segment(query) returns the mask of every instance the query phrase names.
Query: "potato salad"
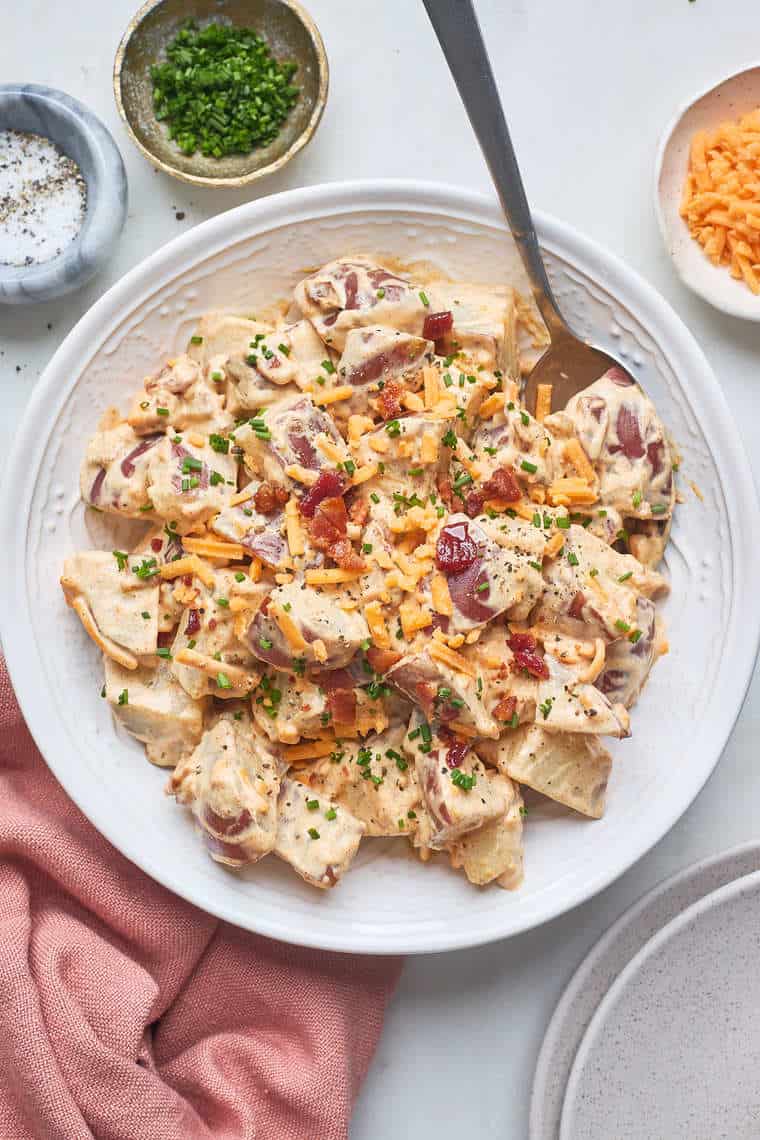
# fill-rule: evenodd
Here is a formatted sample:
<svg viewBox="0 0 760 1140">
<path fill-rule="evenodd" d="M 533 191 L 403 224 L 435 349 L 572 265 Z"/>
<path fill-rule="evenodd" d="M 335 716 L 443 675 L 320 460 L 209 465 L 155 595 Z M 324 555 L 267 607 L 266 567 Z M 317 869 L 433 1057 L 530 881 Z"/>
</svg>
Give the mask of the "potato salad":
<svg viewBox="0 0 760 1140">
<path fill-rule="evenodd" d="M 629 736 L 632 709 L 665 642 L 655 604 L 669 589 L 659 566 L 668 538 L 675 498 L 673 450 L 650 398 L 622 371 L 612 368 L 559 410 L 545 388 L 531 412 L 520 401 L 524 345 L 541 331 L 527 304 L 509 287 L 443 280 L 362 255 L 335 259 L 297 283 L 292 300 L 257 318 L 215 311 L 201 319 L 187 347 L 143 380 L 128 409 L 108 411 L 85 449 L 80 492 L 88 509 L 141 522 L 132 549 L 84 550 L 67 558 L 60 581 L 67 602 L 104 657 L 104 697 L 123 728 L 144 744 L 149 761 L 171 770 L 166 791 L 192 815 L 211 858 L 236 868 L 274 855 L 315 888 L 335 887 L 367 837 L 395 837 L 426 861 L 439 852 L 473 884 L 517 888 L 523 877 L 524 795 L 596 819 L 603 815 L 612 759 L 603 739 Z"/>
</svg>

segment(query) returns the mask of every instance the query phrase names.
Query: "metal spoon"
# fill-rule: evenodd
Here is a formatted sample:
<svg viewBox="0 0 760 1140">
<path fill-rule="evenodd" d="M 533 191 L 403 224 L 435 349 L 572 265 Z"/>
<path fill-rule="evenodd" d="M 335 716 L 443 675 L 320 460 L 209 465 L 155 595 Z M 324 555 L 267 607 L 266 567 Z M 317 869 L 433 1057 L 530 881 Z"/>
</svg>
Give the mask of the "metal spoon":
<svg viewBox="0 0 760 1140">
<path fill-rule="evenodd" d="M 568 326 L 551 291 L 507 124 L 479 25 L 471 0 L 423 0 L 486 161 L 529 280 L 535 301 L 546 325 L 551 343 L 533 368 L 524 384 L 524 398 L 528 408 L 534 408 L 538 384 L 553 384 L 553 407 L 562 409 L 571 397 L 597 379 L 609 368 L 617 367 L 630 376 L 624 365 L 604 351 L 577 337 Z"/>
</svg>

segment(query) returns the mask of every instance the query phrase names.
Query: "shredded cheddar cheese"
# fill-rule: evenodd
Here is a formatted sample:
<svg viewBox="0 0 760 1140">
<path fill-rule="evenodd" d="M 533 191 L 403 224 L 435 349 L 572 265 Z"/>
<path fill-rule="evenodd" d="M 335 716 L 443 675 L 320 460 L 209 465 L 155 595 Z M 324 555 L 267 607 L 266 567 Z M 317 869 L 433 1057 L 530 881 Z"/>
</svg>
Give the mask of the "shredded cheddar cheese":
<svg viewBox="0 0 760 1140">
<path fill-rule="evenodd" d="M 535 418 L 539 423 L 543 423 L 544 419 L 551 413 L 551 409 L 553 390 L 553 384 L 538 384 L 536 394 Z"/>
<path fill-rule="evenodd" d="M 177 559 L 161 567 L 159 576 L 164 580 L 170 580 L 188 574 L 198 577 L 209 589 L 213 587 L 215 581 L 213 572 L 210 567 L 206 566 L 198 555 L 194 555 Z"/>
<path fill-rule="evenodd" d="M 305 538 L 300 519 L 297 499 L 291 496 L 285 507 L 286 536 L 291 557 L 295 557 L 305 554 Z"/>
<path fill-rule="evenodd" d="M 688 171 L 684 185 L 680 211 L 692 237 L 702 246 L 707 257 L 716 265 L 725 265 L 733 277 L 743 281 L 755 295 L 760 294 L 760 181 L 757 174 L 757 164 L 760 151 L 760 108 L 745 115 L 737 122 L 724 122 L 714 129 L 696 131 L 691 143 Z"/>
<path fill-rule="evenodd" d="M 241 560 L 247 555 L 243 545 L 210 538 L 192 538 L 184 537 L 183 546 L 188 553 L 211 559 L 218 559 Z"/>
<path fill-rule="evenodd" d="M 435 638 L 430 644 L 429 649 L 430 656 L 455 671 L 475 679 L 476 674 L 475 668 L 471 662 Z"/>
</svg>

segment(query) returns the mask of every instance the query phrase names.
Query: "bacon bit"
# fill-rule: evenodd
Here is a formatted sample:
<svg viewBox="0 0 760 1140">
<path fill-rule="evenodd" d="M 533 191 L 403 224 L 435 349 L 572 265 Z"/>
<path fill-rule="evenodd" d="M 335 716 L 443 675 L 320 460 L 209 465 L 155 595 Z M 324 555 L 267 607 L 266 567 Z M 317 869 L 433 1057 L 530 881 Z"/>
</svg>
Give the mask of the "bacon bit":
<svg viewBox="0 0 760 1140">
<path fill-rule="evenodd" d="M 348 516 L 343 498 L 338 497 L 329 497 L 319 502 L 309 523 L 309 534 L 315 547 L 329 555 L 342 570 L 362 570 L 365 566 L 363 559 L 359 556 L 346 536 L 347 532 Z"/>
<path fill-rule="evenodd" d="M 393 651 L 378 648 L 373 646 L 366 653 L 367 660 L 374 672 L 381 675 L 385 673 L 399 661 L 401 660 L 402 655 Z"/>
<path fill-rule="evenodd" d="M 217 628 L 218 623 L 216 619 L 213 618 L 208 621 L 208 628 L 211 632 Z"/>
<path fill-rule="evenodd" d="M 586 602 L 585 596 L 581 591 L 577 591 L 568 610 L 569 616 L 581 620 L 582 618 L 582 612 Z"/>
<path fill-rule="evenodd" d="M 201 627 L 200 615 L 198 609 L 190 609 L 188 612 L 188 618 L 185 633 L 192 636 L 199 632 Z"/>
<path fill-rule="evenodd" d="M 159 553 L 162 549 L 163 543 L 161 539 L 157 537 L 151 540 L 150 544 L 151 548 L 154 552 Z"/>
<path fill-rule="evenodd" d="M 327 693 L 327 705 L 332 717 L 333 723 L 350 724 L 354 723 L 356 712 L 356 694 L 353 687 L 348 689 L 344 688 L 337 688 Z"/>
<path fill-rule="evenodd" d="M 338 541 L 329 552 L 331 557 L 340 568 L 347 571 L 360 571 L 365 569 L 365 561 L 357 554 L 348 538 L 345 538 Z"/>
<path fill-rule="evenodd" d="M 378 404 L 380 413 L 385 421 L 397 418 L 402 414 L 403 408 L 401 401 L 404 391 L 403 387 L 395 378 L 386 382 L 378 397 Z"/>
<path fill-rule="evenodd" d="M 436 686 L 430 682 L 421 681 L 416 683 L 414 687 L 417 699 L 417 702 L 427 718 L 429 719 L 433 716 L 437 691 Z"/>
<path fill-rule="evenodd" d="M 446 764 L 451 769 L 458 768 L 464 760 L 469 750 L 469 745 L 465 742 L 461 741 L 457 741 L 448 748 L 446 755 Z"/>
<path fill-rule="evenodd" d="M 369 516 L 369 505 L 366 499 L 361 499 L 357 498 L 352 501 L 348 508 L 348 516 L 351 523 L 361 526 L 365 524 Z"/>
<path fill-rule="evenodd" d="M 482 510 L 486 495 L 483 490 L 472 490 L 465 496 L 464 503 L 464 512 L 471 518 L 476 517 Z"/>
<path fill-rule="evenodd" d="M 267 480 L 260 485 L 254 496 L 255 509 L 261 514 L 266 515 L 273 513 L 287 502 L 289 498 L 289 492 L 283 485 Z"/>
<path fill-rule="evenodd" d="M 319 505 L 323 500 L 341 496 L 347 488 L 347 482 L 342 474 L 332 471 L 322 471 L 313 485 L 305 493 L 301 499 L 299 505 L 300 514 L 307 518 L 313 518 Z"/>
<path fill-rule="evenodd" d="M 503 697 L 496 705 L 492 712 L 492 716 L 499 721 L 507 722 L 511 721 L 516 712 L 517 702 L 517 698 L 513 695 Z"/>
<path fill-rule="evenodd" d="M 168 632 L 159 632 L 157 636 L 157 646 L 160 648 L 166 648 L 170 647 L 174 639 L 174 633 L 170 631 Z"/>
<path fill-rule="evenodd" d="M 514 671 L 518 672 L 524 668 L 531 676 L 544 680 L 549 678 L 549 671 L 545 661 L 538 653 L 535 639 L 531 634 L 513 633 L 507 643 L 514 656 L 512 666 Z"/>
<path fill-rule="evenodd" d="M 443 475 L 439 475 L 437 481 L 437 487 L 440 497 L 450 511 L 453 510 L 454 502 L 453 484 L 450 477 Z"/>
<path fill-rule="evenodd" d="M 452 311 L 448 310 L 429 314 L 424 317 L 422 335 L 426 340 L 439 341 L 446 333 L 450 332 L 453 326 L 453 315 Z"/>
<path fill-rule="evenodd" d="M 494 497 L 510 502 L 517 502 L 521 497 L 521 491 L 511 467 L 505 466 L 496 469 L 488 480 L 483 484 L 483 491 L 486 492 L 486 497 Z"/>
</svg>

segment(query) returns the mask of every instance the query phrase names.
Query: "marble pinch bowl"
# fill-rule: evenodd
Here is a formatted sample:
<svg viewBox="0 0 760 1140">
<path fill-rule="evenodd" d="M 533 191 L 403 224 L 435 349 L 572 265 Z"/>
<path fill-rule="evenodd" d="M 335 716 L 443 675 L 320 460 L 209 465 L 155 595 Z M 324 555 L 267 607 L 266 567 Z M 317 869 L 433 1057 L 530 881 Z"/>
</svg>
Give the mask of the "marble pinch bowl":
<svg viewBox="0 0 760 1140">
<path fill-rule="evenodd" d="M 129 23 L 115 56 L 113 82 L 116 104 L 133 141 L 151 163 L 166 174 L 191 184 L 214 188 L 240 188 L 280 169 L 310 141 L 319 125 L 327 100 L 329 81 L 329 64 L 322 39 L 314 21 L 296 0 L 148 0 Z M 166 46 L 189 18 L 202 26 L 214 20 L 239 27 L 252 27 L 266 39 L 276 60 L 294 60 L 298 66 L 293 81 L 300 89 L 299 98 L 273 141 L 246 154 L 231 154 L 219 159 L 199 153 L 185 155 L 169 136 L 166 125 L 155 119 L 150 66 L 163 57 Z"/>
<path fill-rule="evenodd" d="M 20 304 L 47 301 L 80 288 L 102 268 L 110 257 L 123 228 L 127 213 L 127 179 L 121 155 L 110 133 L 99 119 L 82 103 L 60 91 L 34 84 L 0 84 L 0 129 L 8 129 L 45 136 L 58 145 L 62 151 L 77 163 L 88 187 L 85 218 L 79 234 L 58 256 L 46 262 L 29 266 L 0 265 L 0 304 Z"/>
<path fill-rule="evenodd" d="M 691 139 L 698 130 L 712 130 L 725 120 L 735 120 L 760 106 L 760 65 L 749 65 L 709 86 L 680 108 L 664 132 L 657 152 L 654 183 L 654 207 L 665 247 L 681 280 L 700 297 L 719 310 L 730 315 L 760 322 L 760 296 L 754 295 L 743 281 L 732 278 L 726 266 L 715 266 L 692 237 L 679 211 L 683 187 L 688 168 Z"/>
</svg>

